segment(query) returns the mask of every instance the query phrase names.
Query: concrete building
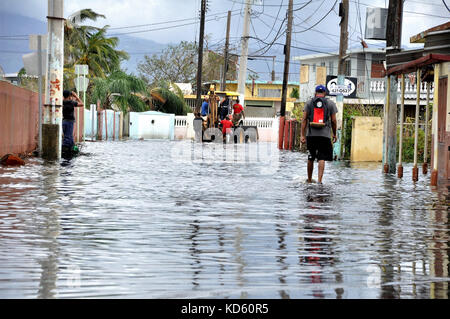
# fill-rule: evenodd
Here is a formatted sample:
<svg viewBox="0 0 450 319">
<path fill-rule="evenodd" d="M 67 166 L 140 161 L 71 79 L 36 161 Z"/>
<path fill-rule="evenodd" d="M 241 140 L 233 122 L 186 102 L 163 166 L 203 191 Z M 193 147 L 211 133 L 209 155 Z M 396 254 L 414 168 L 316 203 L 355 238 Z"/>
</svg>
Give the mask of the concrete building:
<svg viewBox="0 0 450 319">
<path fill-rule="evenodd" d="M 450 183 L 450 92 L 448 84 L 448 78 L 450 75 L 450 21 L 441 25 L 431 28 L 416 35 L 410 38 L 410 43 L 424 43 L 424 48 L 417 50 L 408 50 L 393 54 L 387 55 L 387 75 L 405 75 L 413 72 L 417 72 L 423 81 L 427 81 L 435 85 L 433 104 L 431 159 L 431 166 L 432 170 L 431 181 L 431 185 L 444 184 Z"/>
<path fill-rule="evenodd" d="M 282 81 L 247 81 L 245 88 L 245 98 L 244 109 L 246 117 L 270 118 L 278 115 L 281 107 L 281 103 Z M 289 82 L 288 84 L 286 110 L 287 114 L 291 112 L 297 99 L 290 97 L 294 89 L 298 90 L 299 86 L 299 82 Z M 237 92 L 237 81 L 226 81 L 226 91 L 230 91 Z M 195 107 L 195 100 L 196 96 L 192 95 L 185 95 L 185 100 L 191 108 Z M 217 91 L 220 86 L 221 85 L 217 80 L 209 84 L 214 84 Z"/>
<path fill-rule="evenodd" d="M 384 48 L 364 48 L 362 49 L 351 49 L 347 51 L 348 57 L 346 61 L 345 75 L 347 79 L 351 79 L 355 84 L 353 97 L 344 97 L 344 104 L 378 105 L 381 106 L 385 104 L 386 89 L 385 66 L 386 56 Z M 319 84 L 327 85 L 330 91 L 330 81 L 337 77 L 339 56 L 339 52 L 333 52 L 293 57 L 294 60 L 300 61 L 300 101 L 304 102 L 314 95 L 314 87 Z M 406 84 L 405 100 L 405 104 L 413 106 L 416 104 L 416 87 L 414 75 L 411 75 Z M 426 105 L 426 97 L 425 82 L 421 90 L 421 105 Z M 409 109 L 407 105 L 405 114 L 409 115 Z M 431 95 L 433 92 L 433 88 L 431 88 Z M 400 105 L 400 98 L 398 102 Z"/>
</svg>

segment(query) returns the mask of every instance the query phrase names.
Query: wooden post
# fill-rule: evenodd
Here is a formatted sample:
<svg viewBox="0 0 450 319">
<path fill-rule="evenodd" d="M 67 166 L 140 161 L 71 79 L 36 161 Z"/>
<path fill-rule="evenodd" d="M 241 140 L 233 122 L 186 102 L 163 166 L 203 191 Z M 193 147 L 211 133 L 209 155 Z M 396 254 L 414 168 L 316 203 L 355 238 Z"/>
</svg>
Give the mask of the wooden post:
<svg viewBox="0 0 450 319">
<path fill-rule="evenodd" d="M 293 0 L 289 0 L 288 13 L 287 11 L 288 18 L 286 34 L 285 53 L 284 69 L 283 80 L 281 101 L 280 112 L 280 121 L 279 140 L 283 140 L 284 129 L 285 123 L 285 113 L 286 107 L 287 91 L 289 71 L 290 54 L 291 40 L 292 21 L 293 11 Z"/>
<path fill-rule="evenodd" d="M 200 26 L 199 42 L 198 55 L 197 77 L 196 80 L 197 89 L 196 102 L 195 113 L 199 113 L 201 110 L 201 106 L 202 102 L 201 97 L 202 72 L 203 50 L 204 32 L 205 20 L 206 4 L 206 0 L 202 0 L 201 3 Z"/>
<path fill-rule="evenodd" d="M 227 20 L 227 24 L 226 39 L 224 51 L 224 69 L 222 75 L 221 87 L 221 91 L 225 91 L 226 87 L 226 76 L 228 69 L 228 59 L 229 41 L 230 25 L 231 15 L 231 11 L 228 11 Z"/>
<path fill-rule="evenodd" d="M 413 181 L 418 181 L 418 169 L 417 164 L 418 138 L 419 122 L 420 100 L 420 94 L 421 74 L 420 69 L 418 69 L 416 75 L 416 89 L 417 93 L 416 102 L 415 123 L 415 129 L 414 150 L 414 160 L 413 175 L 412 177 Z"/>
<path fill-rule="evenodd" d="M 103 111 L 100 105 L 100 100 L 97 100 L 97 140 L 102 141 L 103 137 L 102 134 L 103 129 L 102 128 L 103 124 L 103 120 L 102 115 L 103 117 Z"/>
<path fill-rule="evenodd" d="M 107 120 L 108 112 L 107 114 L 107 109 L 104 110 L 105 118 L 105 138 L 107 142 L 108 139 L 108 129 Z"/>
<path fill-rule="evenodd" d="M 396 159 L 397 137 L 396 131 L 397 125 L 397 91 L 398 83 L 396 75 L 388 75 L 390 87 L 386 104 L 387 110 L 386 115 L 387 117 L 385 130 L 386 140 L 386 144 L 385 164 L 387 164 L 389 173 L 395 173 L 396 169 Z M 386 35 L 386 60 L 388 71 L 392 66 L 392 55 L 400 51 L 401 47 L 403 0 L 389 0 Z"/>
<path fill-rule="evenodd" d="M 433 161 L 431 177 L 431 183 L 430 181 L 431 186 L 437 186 L 438 178 L 438 99 L 439 85 L 440 69 L 440 65 L 436 64 L 434 67 L 434 87 L 433 110 L 432 128 L 433 134 Z"/>
<path fill-rule="evenodd" d="M 289 136 L 290 124 L 290 120 L 286 120 L 288 121 L 285 121 L 284 132 L 284 149 L 287 150 L 288 150 L 289 146 Z"/>
<path fill-rule="evenodd" d="M 115 118 L 115 111 L 113 111 L 113 140 L 115 140 L 115 126 L 116 128 L 115 121 L 116 123 Z"/>
<path fill-rule="evenodd" d="M 402 154 L 403 132 L 404 116 L 404 106 L 405 86 L 405 77 L 403 73 L 401 76 L 401 102 L 400 117 L 400 121 L 399 142 L 399 157 L 398 174 L 398 178 L 403 178 Z"/>
<path fill-rule="evenodd" d="M 384 112 L 384 149 L 383 156 L 384 164 L 383 168 L 386 175 L 389 171 L 389 166 L 387 158 L 388 150 L 388 141 L 387 143 L 388 136 L 387 132 L 388 122 L 388 117 L 389 103 L 391 91 L 390 89 L 391 87 L 390 82 L 391 84 L 391 77 L 387 75 L 387 82 L 386 89 L 387 95 L 385 103 Z"/>
<path fill-rule="evenodd" d="M 289 141 L 289 150 L 293 150 L 294 137 L 294 133 L 295 129 L 296 120 L 291 120 L 290 123 Z"/>
<path fill-rule="evenodd" d="M 428 136 L 429 128 L 428 130 L 429 114 L 429 101 L 430 87 L 431 83 L 427 81 L 426 106 L 425 125 L 425 132 L 424 151 L 424 157 L 423 170 L 423 174 L 426 175 L 428 170 Z"/>
</svg>

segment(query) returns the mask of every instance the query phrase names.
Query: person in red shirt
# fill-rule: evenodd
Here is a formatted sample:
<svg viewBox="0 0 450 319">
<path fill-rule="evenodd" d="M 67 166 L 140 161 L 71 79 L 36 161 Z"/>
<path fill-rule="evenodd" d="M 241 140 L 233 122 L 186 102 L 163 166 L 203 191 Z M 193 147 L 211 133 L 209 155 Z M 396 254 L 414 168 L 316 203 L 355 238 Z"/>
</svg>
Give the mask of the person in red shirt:
<svg viewBox="0 0 450 319">
<path fill-rule="evenodd" d="M 226 116 L 226 118 L 220 122 L 222 126 L 222 130 L 224 141 L 226 141 L 226 135 L 232 133 L 231 130 L 233 126 L 233 123 L 230 121 L 229 116 Z"/>
<path fill-rule="evenodd" d="M 244 110 L 242 105 L 238 103 L 240 102 L 238 98 L 236 101 L 236 104 L 233 105 L 233 123 L 235 126 L 238 125 L 242 117 L 245 118 Z"/>
</svg>

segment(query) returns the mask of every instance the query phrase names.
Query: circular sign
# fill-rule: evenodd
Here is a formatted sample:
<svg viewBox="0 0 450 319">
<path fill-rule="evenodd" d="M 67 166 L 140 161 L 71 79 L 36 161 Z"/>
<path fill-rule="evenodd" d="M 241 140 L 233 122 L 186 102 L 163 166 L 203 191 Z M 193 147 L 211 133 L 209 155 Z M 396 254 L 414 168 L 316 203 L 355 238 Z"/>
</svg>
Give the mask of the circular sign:
<svg viewBox="0 0 450 319">
<path fill-rule="evenodd" d="M 338 79 L 334 78 L 327 83 L 327 88 L 329 92 L 329 95 L 337 95 L 341 94 L 344 96 L 349 96 L 355 92 L 356 88 L 355 84 L 350 80 L 345 78 L 343 86 L 338 84 Z"/>
</svg>

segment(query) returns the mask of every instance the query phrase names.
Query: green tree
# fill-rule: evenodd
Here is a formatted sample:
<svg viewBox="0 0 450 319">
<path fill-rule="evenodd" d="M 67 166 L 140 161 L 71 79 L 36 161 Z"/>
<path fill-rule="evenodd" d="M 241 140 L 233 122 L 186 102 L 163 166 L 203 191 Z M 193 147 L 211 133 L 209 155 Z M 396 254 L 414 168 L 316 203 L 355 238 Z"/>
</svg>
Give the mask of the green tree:
<svg viewBox="0 0 450 319">
<path fill-rule="evenodd" d="M 141 77 L 148 83 L 150 87 L 158 87 L 160 82 L 164 81 L 172 83 L 191 83 L 195 85 L 196 81 L 198 57 L 198 47 L 195 43 L 183 41 L 176 45 L 170 45 L 159 54 L 154 54 L 151 56 L 145 56 L 143 61 L 138 64 L 138 70 Z M 208 82 L 214 80 L 220 80 L 221 68 L 223 68 L 224 62 L 223 56 L 210 50 L 205 50 L 203 55 L 202 70 L 202 82 Z M 235 78 L 236 70 L 235 58 L 231 57 L 228 66 L 227 79 Z"/>
<path fill-rule="evenodd" d="M 114 72 L 106 78 L 94 78 L 93 82 L 92 97 L 92 101 L 94 104 L 97 100 L 101 101 L 103 108 L 108 109 L 112 108 L 113 104 L 117 105 L 125 114 L 130 111 L 139 112 L 148 110 L 148 107 L 142 99 L 138 97 L 140 95 L 136 93 L 146 94 L 146 85 L 144 81 L 132 75 L 127 74 L 124 72 L 119 70 Z"/>
<path fill-rule="evenodd" d="M 79 24 L 87 20 L 95 21 L 99 18 L 105 18 L 105 16 L 97 13 L 89 9 L 83 9 L 69 17 L 65 22 L 64 28 L 65 44 L 64 48 L 65 64 L 65 80 L 71 80 L 75 77 L 74 70 L 75 64 L 87 64 L 89 67 L 89 73 L 91 77 L 105 77 L 115 71 L 120 69 L 120 64 L 122 60 L 130 58 L 125 51 L 116 50 L 119 41 L 117 37 L 106 37 L 108 25 L 101 28 Z"/>
<path fill-rule="evenodd" d="M 185 102 L 183 94 L 181 90 L 178 86 L 173 83 L 163 82 L 159 82 L 160 86 L 152 89 L 151 92 L 152 100 L 156 111 L 178 115 L 185 115 L 191 111 Z"/>
</svg>

